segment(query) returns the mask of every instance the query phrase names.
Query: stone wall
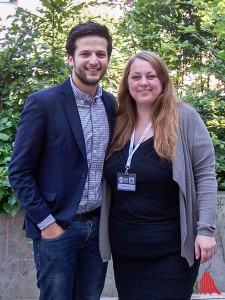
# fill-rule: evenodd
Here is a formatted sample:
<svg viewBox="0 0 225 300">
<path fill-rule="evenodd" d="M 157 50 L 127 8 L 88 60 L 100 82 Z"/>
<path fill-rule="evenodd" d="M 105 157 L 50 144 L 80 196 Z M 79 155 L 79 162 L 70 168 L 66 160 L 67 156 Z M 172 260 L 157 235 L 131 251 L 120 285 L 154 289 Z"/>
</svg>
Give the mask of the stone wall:
<svg viewBox="0 0 225 300">
<path fill-rule="evenodd" d="M 36 273 L 34 265 L 32 249 L 32 245 L 24 236 L 24 232 L 22 231 L 23 217 L 23 213 L 22 211 L 14 218 L 4 214 L 0 214 L 0 300 L 37 300 L 39 293 L 36 287 Z M 195 288 L 195 293 L 200 293 L 200 282 L 205 271 L 209 271 L 210 275 L 219 291 L 225 293 L 225 193 L 219 192 L 218 194 L 217 217 L 217 227 L 216 238 L 218 246 L 218 250 L 216 254 L 210 262 L 206 263 L 201 266 L 197 282 Z M 103 293 L 103 297 L 116 297 L 117 293 L 115 287 L 113 274 L 112 263 L 110 262 L 107 274 L 105 286 Z"/>
</svg>

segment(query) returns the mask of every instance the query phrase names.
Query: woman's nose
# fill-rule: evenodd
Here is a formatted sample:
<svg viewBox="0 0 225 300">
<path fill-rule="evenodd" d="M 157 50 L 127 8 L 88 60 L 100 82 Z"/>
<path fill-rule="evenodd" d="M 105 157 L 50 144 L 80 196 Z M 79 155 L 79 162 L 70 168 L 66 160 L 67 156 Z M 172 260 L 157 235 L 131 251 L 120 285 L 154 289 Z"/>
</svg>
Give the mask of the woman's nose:
<svg viewBox="0 0 225 300">
<path fill-rule="evenodd" d="M 141 85 L 145 85 L 148 84 L 147 78 L 144 76 L 142 77 L 141 78 L 140 83 Z"/>
</svg>

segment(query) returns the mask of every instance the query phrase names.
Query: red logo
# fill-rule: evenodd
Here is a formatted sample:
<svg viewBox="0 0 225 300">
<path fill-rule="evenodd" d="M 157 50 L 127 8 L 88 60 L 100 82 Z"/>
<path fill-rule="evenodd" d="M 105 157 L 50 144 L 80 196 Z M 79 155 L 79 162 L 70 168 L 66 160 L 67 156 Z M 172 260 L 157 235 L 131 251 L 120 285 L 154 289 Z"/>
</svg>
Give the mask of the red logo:
<svg viewBox="0 0 225 300">
<path fill-rule="evenodd" d="M 210 271 L 205 271 L 200 281 L 200 294 L 207 294 L 218 293 L 216 294 L 221 295 L 221 293 L 217 288 L 213 279 L 209 272 Z"/>
</svg>

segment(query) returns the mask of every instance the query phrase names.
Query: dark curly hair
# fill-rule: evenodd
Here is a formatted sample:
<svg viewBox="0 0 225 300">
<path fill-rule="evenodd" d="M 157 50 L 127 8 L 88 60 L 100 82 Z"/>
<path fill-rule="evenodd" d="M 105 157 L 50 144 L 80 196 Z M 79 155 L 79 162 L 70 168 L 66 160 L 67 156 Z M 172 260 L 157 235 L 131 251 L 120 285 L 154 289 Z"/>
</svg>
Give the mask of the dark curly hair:
<svg viewBox="0 0 225 300">
<path fill-rule="evenodd" d="M 107 47 L 107 53 L 109 58 L 110 58 L 112 51 L 112 38 L 107 27 L 94 22 L 85 22 L 87 23 L 82 23 L 77 25 L 70 30 L 67 40 L 66 45 L 67 54 L 73 56 L 76 49 L 76 40 L 81 37 L 87 36 L 94 35 L 105 38 L 107 41 L 108 46 Z"/>
</svg>

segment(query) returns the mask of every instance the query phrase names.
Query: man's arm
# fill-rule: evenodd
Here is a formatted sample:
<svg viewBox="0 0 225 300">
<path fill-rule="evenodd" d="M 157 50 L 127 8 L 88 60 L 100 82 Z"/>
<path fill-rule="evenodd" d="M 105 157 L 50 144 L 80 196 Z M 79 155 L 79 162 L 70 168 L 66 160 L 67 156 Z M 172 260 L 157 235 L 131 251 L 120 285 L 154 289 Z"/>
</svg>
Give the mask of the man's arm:
<svg viewBox="0 0 225 300">
<path fill-rule="evenodd" d="M 28 215 L 35 224 L 39 224 L 40 223 L 51 214 L 50 210 L 40 192 L 35 179 L 35 174 L 37 173 L 43 149 L 46 129 L 46 115 L 36 93 L 32 95 L 27 99 L 18 127 L 11 161 L 9 165 L 9 180 L 11 185 L 14 190 L 19 201 Z"/>
</svg>

